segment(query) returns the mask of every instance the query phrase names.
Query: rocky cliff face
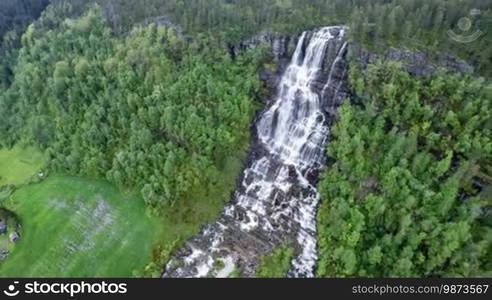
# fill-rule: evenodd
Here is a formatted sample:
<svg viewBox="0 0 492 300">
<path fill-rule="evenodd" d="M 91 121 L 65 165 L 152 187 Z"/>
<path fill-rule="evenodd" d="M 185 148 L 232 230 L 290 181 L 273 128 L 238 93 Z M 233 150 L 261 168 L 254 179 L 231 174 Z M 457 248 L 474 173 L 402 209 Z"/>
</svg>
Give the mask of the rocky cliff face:
<svg viewBox="0 0 492 300">
<path fill-rule="evenodd" d="M 231 55 L 236 56 L 240 54 L 247 49 L 256 48 L 263 45 L 269 46 L 276 60 L 289 59 L 293 53 L 296 47 L 299 37 L 286 35 L 270 32 L 263 32 L 240 43 L 227 46 Z"/>
<path fill-rule="evenodd" d="M 431 55 L 422 51 L 403 49 L 390 48 L 383 54 L 375 54 L 368 51 L 357 45 L 352 44 L 350 47 L 350 56 L 358 65 L 364 69 L 370 64 L 377 62 L 378 60 L 388 62 L 392 61 L 402 63 L 406 71 L 412 75 L 419 77 L 426 77 L 432 75 L 441 68 L 453 73 L 458 73 L 471 74 L 474 70 L 473 66 L 462 60 L 446 55 Z"/>
<path fill-rule="evenodd" d="M 269 32 L 263 32 L 240 43 L 227 45 L 227 49 L 232 57 L 236 57 L 248 49 L 254 49 L 261 46 L 265 46 L 271 49 L 272 63 L 276 68 L 265 68 L 261 69 L 259 75 L 261 80 L 272 93 L 274 93 L 279 83 L 280 78 L 286 69 L 290 61 L 292 55 L 295 50 L 299 37 L 300 36 L 292 36 Z"/>
</svg>

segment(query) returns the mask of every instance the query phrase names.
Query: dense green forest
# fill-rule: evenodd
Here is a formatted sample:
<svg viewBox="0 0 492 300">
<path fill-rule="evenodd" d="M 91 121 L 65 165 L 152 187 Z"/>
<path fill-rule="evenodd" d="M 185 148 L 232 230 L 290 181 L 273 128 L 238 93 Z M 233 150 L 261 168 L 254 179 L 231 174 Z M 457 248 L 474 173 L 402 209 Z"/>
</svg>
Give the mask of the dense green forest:
<svg viewBox="0 0 492 300">
<path fill-rule="evenodd" d="M 117 185 L 123 191 L 137 195 L 146 202 L 148 212 L 161 217 L 161 243 L 153 251 L 153 259 L 160 263 L 150 265 L 145 271 L 135 270 L 139 276 L 159 276 L 164 261 L 160 262 L 169 250 L 172 241 L 182 241 L 198 230 L 198 226 L 214 219 L 229 197 L 249 144 L 249 128 L 255 111 L 260 107 L 256 99 L 262 88 L 257 76 L 258 68 L 265 56 L 263 49 L 247 52 L 233 60 L 224 49 L 210 46 L 211 41 L 205 38 L 189 41 L 171 28 L 153 26 L 137 27 L 128 35 L 116 35 L 107 23 L 99 6 L 93 6 L 79 15 L 71 4 L 60 2 L 47 8 L 39 19 L 26 28 L 20 39 L 21 46 L 16 51 L 15 71 L 0 93 L 0 148 L 7 149 L 16 146 L 33 145 L 47 155 L 46 171 L 51 173 L 81 175 L 94 178 L 104 178 Z"/>
<path fill-rule="evenodd" d="M 210 39 L 224 43 L 236 43 L 264 30 L 286 33 L 297 33 L 315 27 L 338 24 L 348 24 L 351 28 L 351 39 L 375 51 L 382 52 L 390 46 L 405 47 L 433 52 L 438 51 L 461 57 L 474 65 L 479 73 L 490 76 L 492 68 L 492 51 L 489 45 L 492 40 L 492 0 L 392 0 L 311 0 L 307 1 L 277 0 L 147 0 L 138 1 L 118 0 L 50 0 L 51 4 L 42 23 L 44 27 L 54 27 L 59 18 L 79 16 L 94 3 L 99 4 L 107 22 L 116 34 L 124 34 L 132 29 L 135 24 L 145 24 L 159 17 L 174 24 L 190 36 L 206 36 Z M 38 1 L 34 0 L 2 1 L 2 11 L 9 13 L 20 11 L 19 17 L 15 19 L 5 17 L 0 23 L 0 35 L 5 45 L 18 45 L 22 31 L 39 12 L 48 0 Z M 449 37 L 450 30 L 458 35 L 471 36 L 478 31 L 481 37 L 472 43 L 458 43 Z M 1 63 L 10 67 L 0 75 L 0 83 L 10 76 L 15 54 Z M 459 24 L 464 17 L 471 24 Z"/>
<path fill-rule="evenodd" d="M 34 20 L 38 18 L 43 9 L 49 4 L 49 0 L 5 0 L 0 3 L 0 35 L 2 36 L 8 31 L 14 30 L 15 31 L 19 30 L 20 31 Z"/>
<path fill-rule="evenodd" d="M 179 234 L 170 234 L 154 249 L 153 262 L 146 269 L 134 272 L 139 276 L 160 276 L 163 266 L 174 248 L 198 230 L 199 226 L 214 219 L 232 192 L 249 146 L 252 121 L 261 104 L 257 99 L 267 92 L 258 77 L 259 70 L 272 60 L 266 48 L 251 49 L 234 58 L 229 56 L 227 48 L 265 30 L 292 35 L 321 26 L 344 24 L 350 26 L 349 41 L 375 53 L 381 53 L 390 47 L 421 50 L 435 56 L 444 54 L 459 57 L 475 67 L 475 74 L 468 76 L 442 73 L 426 78 L 413 78 L 398 65 L 377 63 L 363 71 L 351 62 L 350 83 L 353 99 L 342 106 L 328 151 L 331 162 L 323 174 L 319 187 L 322 201 L 318 214 L 319 247 L 320 257 L 317 276 L 328 276 L 492 276 L 492 232 L 490 220 L 492 168 L 491 111 L 492 41 L 492 0 L 309 0 L 303 1 L 282 0 L 0 0 L 0 150 L 31 146 L 47 156 L 46 171 L 108 180 L 124 192 L 138 194 L 133 199 L 144 199 L 148 212 L 175 226 Z M 283 248 L 263 259 L 259 275 L 266 277 L 284 276 L 293 255 L 291 248 Z M 465 36 L 480 30 L 480 37 L 472 42 L 458 42 L 449 37 L 449 30 Z M 464 16 L 473 23 L 469 29 L 459 22 Z"/>
<path fill-rule="evenodd" d="M 318 276 L 409 277 L 432 276 L 458 277 L 465 276 L 491 276 L 492 230 L 486 208 L 492 206 L 492 192 L 489 187 L 492 180 L 491 100 L 492 85 L 486 85 L 483 79 L 441 74 L 425 81 L 412 78 L 396 64 L 372 64 L 363 76 L 357 68 L 352 68 L 351 83 L 356 94 L 364 100 L 362 105 L 352 105 L 347 101 L 340 110 L 340 120 L 334 127 L 334 140 L 330 143 L 328 153 L 336 162 L 329 166 L 319 186 L 323 202 L 318 212 L 320 255 Z"/>
<path fill-rule="evenodd" d="M 460 57 L 474 64 L 481 74 L 491 75 L 492 65 L 492 51 L 489 46 L 492 39 L 492 1 L 488 0 L 449 1 L 435 0 L 396 0 L 392 1 L 378 0 L 314 0 L 304 1 L 282 0 L 194 0 L 190 1 L 176 0 L 145 0 L 145 9 L 141 8 L 140 2 L 120 0 L 99 0 L 114 28 L 119 32 L 126 31 L 132 24 L 156 16 L 167 16 L 169 20 L 182 27 L 185 32 L 192 35 L 207 34 L 225 43 L 236 43 L 258 33 L 264 29 L 284 33 L 299 33 L 304 30 L 327 25 L 346 24 L 351 27 L 351 39 L 375 51 L 383 52 L 388 46 L 405 47 L 430 51 L 439 51 Z M 458 43 L 449 37 L 448 30 L 467 36 L 481 30 L 484 36 L 472 43 Z M 460 18 L 468 18 L 471 27 L 464 32 L 459 24 Z"/>
<path fill-rule="evenodd" d="M 4 0 L 0 2 L 0 88 L 9 83 L 13 75 L 13 68 L 15 64 L 18 49 L 20 45 L 20 37 L 27 26 L 39 17 L 44 8 L 48 5 L 49 0 Z"/>
<path fill-rule="evenodd" d="M 117 39 L 111 37 L 111 30 L 105 26 L 98 10 L 91 10 L 82 18 L 64 21 L 59 30 L 40 33 L 32 25 L 22 37 L 23 46 L 19 54 L 15 78 L 10 88 L 0 95 L 0 113 L 5 116 L 1 124 L 1 143 L 3 147 L 10 147 L 19 142 L 38 145 L 48 153 L 51 169 L 96 177 L 103 176 L 123 188 L 138 189 L 149 206 L 157 208 L 171 205 L 178 199 L 185 197 L 190 190 L 205 190 L 217 184 L 218 173 L 226 161 L 247 145 L 249 124 L 255 109 L 254 96 L 260 87 L 255 72 L 261 56 L 257 53 L 249 53 L 234 61 L 223 53 L 207 47 L 200 40 L 188 45 L 170 30 L 150 26 L 139 30 L 127 38 Z"/>
</svg>

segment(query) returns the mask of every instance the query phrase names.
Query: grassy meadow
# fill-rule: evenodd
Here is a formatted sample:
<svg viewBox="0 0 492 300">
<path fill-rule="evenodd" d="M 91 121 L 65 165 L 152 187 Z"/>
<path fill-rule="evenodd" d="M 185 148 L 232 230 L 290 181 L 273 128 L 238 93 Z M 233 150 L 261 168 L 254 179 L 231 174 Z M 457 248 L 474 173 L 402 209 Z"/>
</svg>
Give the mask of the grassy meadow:
<svg viewBox="0 0 492 300">
<path fill-rule="evenodd" d="M 146 215 L 144 202 L 137 197 L 123 195 L 112 185 L 104 181 L 58 175 L 53 175 L 42 182 L 25 186 L 16 191 L 6 203 L 7 208 L 18 215 L 22 224 L 21 238 L 8 258 L 0 264 L 0 277 L 130 277 L 133 270 L 143 268 L 150 259 L 153 245 L 156 237 L 153 220 Z"/>
<path fill-rule="evenodd" d="M 33 147 L 25 147 L 17 146 L 11 149 L 0 149 L 0 186 L 7 185 L 20 185 L 26 182 L 44 166 L 45 160 L 43 154 Z"/>
</svg>

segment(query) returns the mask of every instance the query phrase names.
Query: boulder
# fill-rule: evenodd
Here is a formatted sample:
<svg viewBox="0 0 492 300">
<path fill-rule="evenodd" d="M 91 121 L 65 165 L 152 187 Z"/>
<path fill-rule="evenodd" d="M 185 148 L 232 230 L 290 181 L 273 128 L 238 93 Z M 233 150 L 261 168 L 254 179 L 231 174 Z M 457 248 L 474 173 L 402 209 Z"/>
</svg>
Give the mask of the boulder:
<svg viewBox="0 0 492 300">
<path fill-rule="evenodd" d="M 18 232 L 14 232 L 10 234 L 9 237 L 10 241 L 13 243 L 15 243 L 20 237 L 19 233 Z"/>
<path fill-rule="evenodd" d="M 2 249 L 0 252 L 0 261 L 2 261 L 6 259 L 9 254 L 9 251 L 6 249 Z"/>
</svg>

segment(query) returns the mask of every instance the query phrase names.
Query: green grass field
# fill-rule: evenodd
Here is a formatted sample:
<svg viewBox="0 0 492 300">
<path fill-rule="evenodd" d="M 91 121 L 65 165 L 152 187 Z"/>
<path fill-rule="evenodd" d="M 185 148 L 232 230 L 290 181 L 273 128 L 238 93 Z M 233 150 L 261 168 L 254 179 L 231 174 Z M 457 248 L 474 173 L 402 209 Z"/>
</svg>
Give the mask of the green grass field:
<svg viewBox="0 0 492 300">
<path fill-rule="evenodd" d="M 103 181 L 58 175 L 52 176 L 40 183 L 25 186 L 15 192 L 6 207 L 18 214 L 22 224 L 21 238 L 8 258 L 0 264 L 0 277 L 130 277 L 133 270 L 143 268 L 151 259 L 151 253 L 156 237 L 154 221 L 146 215 L 144 202 L 140 198 L 124 196 L 112 185 Z"/>
<path fill-rule="evenodd" d="M 8 184 L 17 185 L 23 184 L 44 166 L 44 155 L 32 147 L 24 148 L 17 146 L 11 149 L 0 149 L 0 186 Z"/>
</svg>

